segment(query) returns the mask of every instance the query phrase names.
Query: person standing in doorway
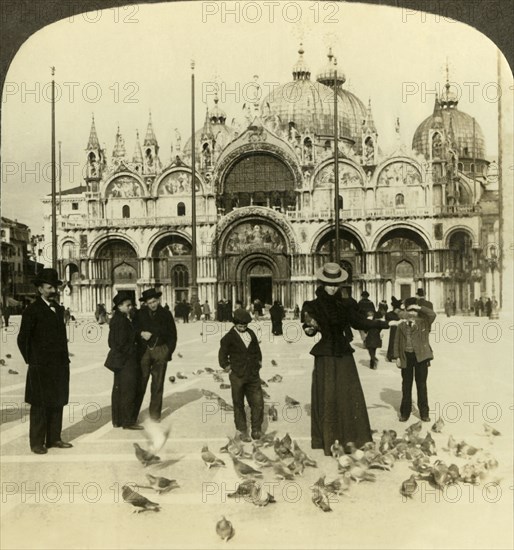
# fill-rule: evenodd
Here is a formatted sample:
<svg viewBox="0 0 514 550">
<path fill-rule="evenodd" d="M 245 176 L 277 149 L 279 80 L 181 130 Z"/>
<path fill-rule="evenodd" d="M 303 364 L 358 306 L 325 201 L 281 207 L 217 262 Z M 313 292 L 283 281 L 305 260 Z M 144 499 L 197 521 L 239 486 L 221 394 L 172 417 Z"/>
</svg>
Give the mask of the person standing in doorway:
<svg viewBox="0 0 514 550">
<path fill-rule="evenodd" d="M 447 317 L 451 317 L 452 309 L 452 302 L 450 297 L 448 297 L 445 303 L 444 309 L 447 316 Z"/>
<path fill-rule="evenodd" d="M 73 445 L 61 440 L 63 409 L 68 402 L 69 396 L 70 363 L 63 309 L 58 302 L 58 289 L 62 284 L 55 269 L 43 268 L 34 281 L 38 294 L 37 299 L 24 310 L 17 340 L 18 347 L 28 367 L 25 394 L 25 401 L 31 405 L 30 412 L 29 439 L 32 452 L 39 454 L 46 454 L 48 448 L 68 449 Z"/>
<path fill-rule="evenodd" d="M 171 359 L 177 343 L 177 335 L 176 326 L 171 312 L 165 310 L 160 304 L 161 293 L 152 288 L 144 291 L 140 299 L 146 306 L 139 311 L 136 320 L 137 330 L 140 337 L 139 344 L 139 351 L 141 371 L 141 378 L 140 389 L 137 402 L 137 411 L 139 412 L 146 390 L 148 382 L 151 375 L 151 395 L 149 411 L 152 420 L 159 421 L 161 417 L 163 396 L 164 382 L 168 363 Z"/>
</svg>

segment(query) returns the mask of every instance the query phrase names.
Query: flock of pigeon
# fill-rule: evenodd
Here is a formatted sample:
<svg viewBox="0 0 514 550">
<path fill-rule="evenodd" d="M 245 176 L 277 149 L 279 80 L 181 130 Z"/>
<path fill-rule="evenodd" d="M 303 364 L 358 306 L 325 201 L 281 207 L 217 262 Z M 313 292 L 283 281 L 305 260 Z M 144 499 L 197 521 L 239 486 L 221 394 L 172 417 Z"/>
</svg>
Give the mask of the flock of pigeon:
<svg viewBox="0 0 514 550">
<path fill-rule="evenodd" d="M 413 472 L 409 478 L 402 482 L 399 491 L 405 500 L 414 498 L 418 488 L 418 482 L 425 482 L 440 490 L 451 484 L 458 482 L 476 484 L 485 479 L 499 464 L 491 453 L 462 441 L 458 442 L 450 434 L 447 445 L 443 450 L 459 459 L 460 466 L 452 462 L 448 464 L 439 457 L 431 432 L 442 433 L 446 424 L 440 417 L 423 438 L 421 433 L 423 428 L 421 421 L 411 424 L 400 438 L 395 430 L 384 430 L 381 434 L 374 432 L 372 441 L 365 444 L 359 449 L 351 442 L 343 446 L 337 439 L 331 446 L 331 454 L 337 466 L 337 476 L 329 482 L 324 472 L 310 488 L 312 504 L 324 512 L 332 512 L 331 503 L 336 502 L 337 496 L 345 495 L 353 484 L 376 481 L 376 470 L 390 471 L 398 461 L 408 461 Z M 265 490 L 262 480 L 265 470 L 278 480 L 293 480 L 302 475 L 306 467 L 318 468 L 317 462 L 306 454 L 288 432 L 280 439 L 276 430 L 265 434 L 259 439 L 246 446 L 238 433 L 219 449 L 219 454 L 228 454 L 234 470 L 240 480 L 235 491 L 227 495 L 230 499 L 242 500 L 260 508 L 276 502 L 274 496 Z M 159 424 L 146 426 L 151 445 L 147 451 L 134 442 L 136 457 L 144 467 L 162 462 L 156 454 L 164 445 L 169 436 L 169 429 L 163 430 Z M 136 512 L 159 511 L 161 506 L 125 485 L 122 493 L 124 501 L 135 507 Z M 151 489 L 160 495 L 179 487 L 176 480 L 147 474 L 148 484 L 137 487 Z M 226 468 L 226 462 L 204 445 L 201 451 L 201 459 L 207 468 Z M 235 536 L 234 525 L 225 515 L 216 523 L 216 534 L 226 542 Z M 230 387 L 221 376 L 222 370 L 207 368 L 194 371 L 192 375 L 210 374 L 222 390 Z M 205 399 L 216 400 L 220 408 L 226 411 L 233 411 L 233 407 L 219 395 L 209 390 L 201 389 Z M 485 434 L 491 443 L 501 433 L 488 424 L 484 424 Z M 261 379 L 262 388 L 282 381 L 282 376 L 277 374 L 266 381 Z M 277 409 L 271 404 L 267 404 L 269 421 L 277 421 Z M 296 407 L 301 405 L 296 399 L 285 396 L 285 407 Z M 183 373 L 177 372 L 177 379 L 188 378 Z M 277 367 L 277 362 L 272 359 L 272 365 Z"/>
</svg>

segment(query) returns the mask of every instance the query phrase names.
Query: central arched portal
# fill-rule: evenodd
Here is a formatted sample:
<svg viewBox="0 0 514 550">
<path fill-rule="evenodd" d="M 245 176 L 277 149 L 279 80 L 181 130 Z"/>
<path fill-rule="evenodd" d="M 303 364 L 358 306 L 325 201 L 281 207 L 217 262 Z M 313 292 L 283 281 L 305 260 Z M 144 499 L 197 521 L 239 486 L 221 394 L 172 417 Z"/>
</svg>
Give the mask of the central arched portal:
<svg viewBox="0 0 514 550">
<path fill-rule="evenodd" d="M 218 273 L 221 275 L 218 280 L 218 299 L 230 299 L 234 303 L 239 300 L 246 306 L 258 299 L 264 304 L 270 305 L 276 300 L 281 301 L 285 307 L 290 307 L 290 276 L 291 272 L 290 257 L 288 253 L 289 243 L 279 227 L 269 219 L 257 218 L 245 218 L 228 227 L 223 234 L 218 242 L 218 252 L 219 256 Z"/>
</svg>

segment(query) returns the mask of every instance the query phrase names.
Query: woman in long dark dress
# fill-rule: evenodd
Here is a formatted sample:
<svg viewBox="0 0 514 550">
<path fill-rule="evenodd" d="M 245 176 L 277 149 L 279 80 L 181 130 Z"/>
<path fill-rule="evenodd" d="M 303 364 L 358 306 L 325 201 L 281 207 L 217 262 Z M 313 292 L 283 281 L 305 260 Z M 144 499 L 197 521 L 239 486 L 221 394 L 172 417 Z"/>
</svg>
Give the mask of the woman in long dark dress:
<svg viewBox="0 0 514 550">
<path fill-rule="evenodd" d="M 388 329 L 388 323 L 382 320 L 366 319 L 354 306 L 351 300 L 342 297 L 339 286 L 348 278 L 347 272 L 335 263 L 326 263 L 317 273 L 317 279 L 321 286 L 316 290 L 316 300 L 304 302 L 302 310 L 302 320 L 305 333 L 309 336 L 313 336 L 319 331 L 322 337 L 314 346 L 310 352 L 315 358 L 312 382 L 311 417 L 311 444 L 313 449 L 324 449 L 325 455 L 331 455 L 330 447 L 336 439 L 343 445 L 351 441 L 358 447 L 372 440 L 369 420 L 365 400 L 353 355 L 354 351 L 346 336 L 348 325 L 362 331 L 372 328 Z"/>
<path fill-rule="evenodd" d="M 137 356 L 137 334 L 131 316 L 133 306 L 131 296 L 119 292 L 113 299 L 114 307 L 114 312 L 109 325 L 109 332 L 108 343 L 111 351 L 108 359 L 110 364 L 109 368 L 114 371 L 114 381 L 111 399 L 112 411 L 112 422 L 114 427 L 121 427 L 125 429 L 138 430 L 144 427 L 136 423 L 138 414 L 136 397 L 139 384 L 139 366 Z"/>
<path fill-rule="evenodd" d="M 283 335 L 283 328 L 284 310 L 278 301 L 274 301 L 274 303 L 271 307 L 269 311 L 272 324 L 272 335 Z"/>
</svg>

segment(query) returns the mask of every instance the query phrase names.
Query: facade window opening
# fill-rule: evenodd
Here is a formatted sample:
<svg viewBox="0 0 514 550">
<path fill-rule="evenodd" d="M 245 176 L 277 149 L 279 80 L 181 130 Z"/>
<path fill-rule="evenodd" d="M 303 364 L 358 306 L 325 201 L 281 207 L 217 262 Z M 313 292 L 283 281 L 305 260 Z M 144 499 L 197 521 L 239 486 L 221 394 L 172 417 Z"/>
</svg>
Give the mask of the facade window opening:
<svg viewBox="0 0 514 550">
<path fill-rule="evenodd" d="M 130 218 L 130 208 L 128 205 L 124 205 L 122 209 L 122 217 L 125 218 Z"/>
<path fill-rule="evenodd" d="M 177 206 L 177 216 L 185 216 L 186 214 L 186 207 L 184 203 L 183 202 L 179 202 Z"/>
<path fill-rule="evenodd" d="M 398 207 L 402 207 L 405 205 L 404 200 L 404 195 L 400 193 L 396 195 L 395 200 L 395 206 Z"/>
<path fill-rule="evenodd" d="M 72 210 L 78 210 L 79 208 L 79 203 L 75 202 L 73 202 L 72 205 Z"/>
</svg>

